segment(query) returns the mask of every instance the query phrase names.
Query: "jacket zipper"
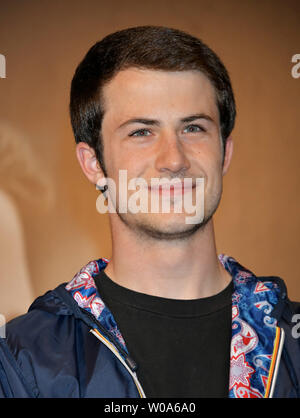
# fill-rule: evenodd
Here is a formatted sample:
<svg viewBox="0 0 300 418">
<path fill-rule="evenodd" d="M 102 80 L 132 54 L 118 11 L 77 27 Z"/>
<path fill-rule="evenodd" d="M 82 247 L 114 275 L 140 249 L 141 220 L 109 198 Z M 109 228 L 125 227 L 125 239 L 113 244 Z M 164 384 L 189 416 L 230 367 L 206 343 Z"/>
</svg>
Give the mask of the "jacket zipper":
<svg viewBox="0 0 300 418">
<path fill-rule="evenodd" d="M 284 329 L 283 328 L 279 328 L 280 330 L 280 339 L 277 354 L 274 365 L 274 369 L 273 373 L 272 382 L 270 388 L 269 393 L 267 397 L 272 399 L 274 391 L 277 379 L 278 372 L 284 343 L 285 335 Z"/>
<path fill-rule="evenodd" d="M 104 344 L 108 347 L 113 354 L 117 357 L 124 367 L 125 367 L 132 377 L 135 384 L 138 390 L 139 394 L 141 398 L 146 398 L 145 394 L 141 385 L 137 377 L 136 372 L 131 369 L 119 353 L 116 347 L 108 340 L 96 329 L 91 329 L 90 332 Z"/>
<path fill-rule="evenodd" d="M 134 361 L 114 338 L 112 344 L 111 340 L 112 338 L 110 334 L 95 317 L 91 313 L 80 307 L 80 310 L 92 320 L 97 326 L 101 330 L 102 334 L 96 329 L 90 329 L 90 332 L 94 335 L 111 350 L 131 375 L 137 388 L 141 398 L 146 398 L 146 396 L 136 374 L 137 365 Z M 119 354 L 122 353 L 123 357 Z"/>
</svg>

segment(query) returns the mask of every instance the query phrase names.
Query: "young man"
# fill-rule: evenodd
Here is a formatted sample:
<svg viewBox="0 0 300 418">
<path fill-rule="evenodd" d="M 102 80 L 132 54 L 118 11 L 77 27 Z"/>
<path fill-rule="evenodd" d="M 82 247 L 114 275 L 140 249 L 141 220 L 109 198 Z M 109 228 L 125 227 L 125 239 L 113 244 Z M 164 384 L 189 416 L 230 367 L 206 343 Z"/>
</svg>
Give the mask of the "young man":
<svg viewBox="0 0 300 418">
<path fill-rule="evenodd" d="M 72 82 L 70 107 L 71 119 L 77 145 L 76 151 L 81 168 L 92 183 L 102 187 L 103 195 L 110 203 L 109 217 L 112 237 L 112 260 L 101 259 L 90 262 L 71 280 L 36 300 L 25 315 L 7 324 L 6 339 L 1 339 L 0 374 L 2 396 L 13 397 L 265 397 L 299 397 L 300 349 L 293 321 L 300 306 L 289 301 L 283 281 L 275 277 L 257 277 L 231 257 L 216 254 L 213 218 L 221 197 L 222 179 L 229 167 L 233 150 L 232 130 L 235 118 L 235 103 L 230 81 L 226 70 L 215 53 L 199 40 L 178 30 L 151 26 L 127 29 L 110 35 L 94 45 L 77 68 Z M 187 206 L 175 211 L 178 202 L 187 201 L 188 197 L 202 206 L 202 212 L 192 219 Z M 136 187 L 138 183 L 143 191 L 139 196 L 147 210 L 134 210 Z M 159 202 L 168 201 L 170 210 L 151 210 L 154 199 Z M 152 179 L 166 180 L 170 186 L 168 190 Z M 120 198 L 123 185 L 126 189 L 126 200 Z"/>
</svg>

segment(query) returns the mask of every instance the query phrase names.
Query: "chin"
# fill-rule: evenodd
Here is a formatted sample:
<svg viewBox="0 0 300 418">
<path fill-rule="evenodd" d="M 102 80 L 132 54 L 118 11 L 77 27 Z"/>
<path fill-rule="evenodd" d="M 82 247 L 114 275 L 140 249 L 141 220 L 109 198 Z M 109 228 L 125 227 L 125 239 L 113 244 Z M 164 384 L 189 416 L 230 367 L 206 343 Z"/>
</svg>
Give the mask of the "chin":
<svg viewBox="0 0 300 418">
<path fill-rule="evenodd" d="M 193 235 L 201 228 L 202 224 L 195 224 L 193 225 L 189 225 L 188 227 L 179 229 L 180 228 L 170 228 L 168 229 L 164 228 L 160 228 L 150 225 L 139 225 L 139 229 L 140 233 L 151 238 L 163 241 L 178 241 L 182 240 L 187 239 Z"/>
<path fill-rule="evenodd" d="M 161 213 L 156 216 L 152 215 L 150 220 L 148 217 L 142 217 L 134 215 L 134 217 L 130 217 L 119 214 L 120 219 L 132 230 L 136 232 L 138 235 L 159 240 L 164 240 L 166 241 L 187 239 L 194 234 L 201 228 L 203 228 L 209 219 L 203 219 L 200 223 L 194 224 L 186 224 L 185 219 L 187 215 L 183 216 L 182 214 L 161 214 Z"/>
</svg>

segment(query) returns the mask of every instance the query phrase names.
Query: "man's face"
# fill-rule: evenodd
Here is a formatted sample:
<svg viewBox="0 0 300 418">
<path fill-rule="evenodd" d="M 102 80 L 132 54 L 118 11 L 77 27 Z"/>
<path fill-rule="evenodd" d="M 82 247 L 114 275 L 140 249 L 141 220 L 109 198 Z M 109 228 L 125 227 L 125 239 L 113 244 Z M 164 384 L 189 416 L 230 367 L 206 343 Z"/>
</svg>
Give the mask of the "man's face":
<svg viewBox="0 0 300 418">
<path fill-rule="evenodd" d="M 218 206 L 222 190 L 222 162 L 223 154 L 220 134 L 219 115 L 214 88 L 209 80 L 201 72 L 191 71 L 172 72 L 131 68 L 119 72 L 103 89 L 103 101 L 104 115 L 102 125 L 102 137 L 104 149 L 104 159 L 107 176 L 115 181 L 118 190 L 119 170 L 127 170 L 127 179 L 143 178 L 149 186 L 149 213 L 118 213 L 121 220 L 132 229 L 162 239 L 171 239 L 187 236 L 209 220 Z M 163 194 L 161 188 L 150 188 L 152 178 L 166 178 L 171 179 L 175 177 L 182 179 L 190 178 L 195 187 L 196 178 L 204 178 L 204 218 L 200 225 L 186 224 L 186 214 L 184 210 L 180 213 L 151 213 L 150 203 L 151 193 L 158 193 L 162 198 Z M 185 193 L 192 193 L 195 203 L 195 188 L 191 189 L 186 188 L 179 192 L 183 198 Z M 170 199 L 172 207 L 178 195 L 171 189 Z M 135 192 L 128 191 L 128 198 Z"/>
</svg>

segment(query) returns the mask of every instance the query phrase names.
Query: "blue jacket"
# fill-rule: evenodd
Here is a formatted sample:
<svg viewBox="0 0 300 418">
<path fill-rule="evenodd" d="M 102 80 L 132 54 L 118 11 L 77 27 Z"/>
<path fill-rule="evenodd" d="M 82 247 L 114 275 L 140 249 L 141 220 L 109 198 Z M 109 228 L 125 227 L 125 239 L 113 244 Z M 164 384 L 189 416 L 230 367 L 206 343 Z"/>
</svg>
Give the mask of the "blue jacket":
<svg viewBox="0 0 300 418">
<path fill-rule="evenodd" d="M 67 397 L 134 398 L 146 396 L 138 380 L 138 367 L 128 353 L 125 342 L 112 315 L 99 295 L 93 278 L 106 266 L 108 260 L 103 258 L 89 263 L 78 272 L 71 282 L 62 284 L 55 289 L 36 299 L 29 309 L 28 313 L 9 322 L 6 327 L 6 337 L 0 339 L 0 397 Z M 230 369 L 230 380 L 228 384 L 228 396 L 237 398 L 262 397 L 300 397 L 300 325 L 300 304 L 289 301 L 284 283 L 279 277 L 257 277 L 231 257 L 220 255 L 219 260 L 233 277 L 234 291 L 232 297 L 232 331 Z"/>
</svg>

